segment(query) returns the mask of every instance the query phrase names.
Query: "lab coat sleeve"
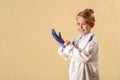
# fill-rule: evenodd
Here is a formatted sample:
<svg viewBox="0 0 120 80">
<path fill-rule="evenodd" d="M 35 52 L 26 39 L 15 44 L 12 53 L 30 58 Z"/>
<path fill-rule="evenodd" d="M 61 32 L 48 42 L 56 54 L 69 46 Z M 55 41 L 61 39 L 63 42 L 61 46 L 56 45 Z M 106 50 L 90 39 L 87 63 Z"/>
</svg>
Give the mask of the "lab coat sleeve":
<svg viewBox="0 0 120 80">
<path fill-rule="evenodd" d="M 71 56 L 70 58 L 70 55 L 65 53 L 65 47 L 63 46 L 64 47 L 60 47 L 58 50 L 59 55 L 65 60 L 70 60 Z M 71 49 L 73 48 L 72 46 Z M 69 48 L 70 48 L 70 47 L 69 46 Z"/>
<path fill-rule="evenodd" d="M 86 47 L 86 48 L 82 50 L 80 49 L 79 49 L 73 45 L 71 44 L 68 45 L 64 51 L 67 55 L 70 55 L 74 58 L 79 61 L 79 60 L 84 63 L 86 63 L 93 59 L 95 55 L 96 53 L 97 55 L 98 46 L 96 41 L 93 41 L 89 42 L 89 43 Z"/>
</svg>

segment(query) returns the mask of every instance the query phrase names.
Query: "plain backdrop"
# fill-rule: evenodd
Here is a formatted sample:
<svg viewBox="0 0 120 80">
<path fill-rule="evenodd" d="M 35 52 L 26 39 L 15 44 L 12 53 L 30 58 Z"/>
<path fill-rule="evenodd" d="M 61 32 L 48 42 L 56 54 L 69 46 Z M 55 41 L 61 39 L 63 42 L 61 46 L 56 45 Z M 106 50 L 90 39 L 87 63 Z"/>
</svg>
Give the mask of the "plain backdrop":
<svg viewBox="0 0 120 80">
<path fill-rule="evenodd" d="M 57 49 L 58 51 L 59 45 L 53 39 L 51 35 L 51 28 L 55 28 L 57 33 L 60 31 L 65 41 L 66 40 L 70 40 L 79 35 L 79 33 L 76 28 L 76 17 L 77 13 L 87 8 L 91 8 L 94 9 L 94 13 L 96 18 L 96 22 L 94 27 L 92 31 L 93 31 L 98 40 L 99 44 L 99 69 L 100 79 L 103 80 L 120 80 L 120 8 L 119 10 L 120 5 L 120 1 L 118 0 L 0 0 L 0 80 L 68 80 L 68 67 L 69 63 L 68 61 L 64 61 L 58 54 Z"/>
</svg>

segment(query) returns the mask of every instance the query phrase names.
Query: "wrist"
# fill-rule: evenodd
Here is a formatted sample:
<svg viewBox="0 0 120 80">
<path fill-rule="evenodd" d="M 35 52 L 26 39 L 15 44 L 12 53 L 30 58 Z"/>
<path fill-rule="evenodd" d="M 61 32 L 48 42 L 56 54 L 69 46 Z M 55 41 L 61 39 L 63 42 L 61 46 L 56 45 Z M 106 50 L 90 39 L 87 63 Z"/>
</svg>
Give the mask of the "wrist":
<svg viewBox="0 0 120 80">
<path fill-rule="evenodd" d="M 66 47 L 67 46 L 70 44 L 70 41 L 66 40 L 63 45 Z"/>
</svg>

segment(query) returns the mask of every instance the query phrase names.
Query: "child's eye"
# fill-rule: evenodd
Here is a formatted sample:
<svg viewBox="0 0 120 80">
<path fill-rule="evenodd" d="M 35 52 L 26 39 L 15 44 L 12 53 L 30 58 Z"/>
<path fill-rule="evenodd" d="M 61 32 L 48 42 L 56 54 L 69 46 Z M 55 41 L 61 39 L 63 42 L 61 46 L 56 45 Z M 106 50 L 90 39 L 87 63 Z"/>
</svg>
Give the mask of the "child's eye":
<svg viewBox="0 0 120 80">
<path fill-rule="evenodd" d="M 82 25 L 86 26 L 88 24 L 85 23 Z"/>
<path fill-rule="evenodd" d="M 77 25 L 80 25 L 80 23 L 77 23 Z"/>
</svg>

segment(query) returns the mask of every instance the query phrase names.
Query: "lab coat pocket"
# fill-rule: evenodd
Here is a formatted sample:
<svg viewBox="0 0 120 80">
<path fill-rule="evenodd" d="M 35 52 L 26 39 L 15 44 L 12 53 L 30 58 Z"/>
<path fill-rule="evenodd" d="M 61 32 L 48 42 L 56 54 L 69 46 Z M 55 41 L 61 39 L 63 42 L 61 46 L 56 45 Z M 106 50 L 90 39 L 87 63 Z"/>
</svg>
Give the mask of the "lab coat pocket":
<svg viewBox="0 0 120 80">
<path fill-rule="evenodd" d="M 95 66 L 91 64 L 86 65 L 88 66 L 89 75 L 92 76 L 97 76 L 98 72 Z"/>
</svg>

